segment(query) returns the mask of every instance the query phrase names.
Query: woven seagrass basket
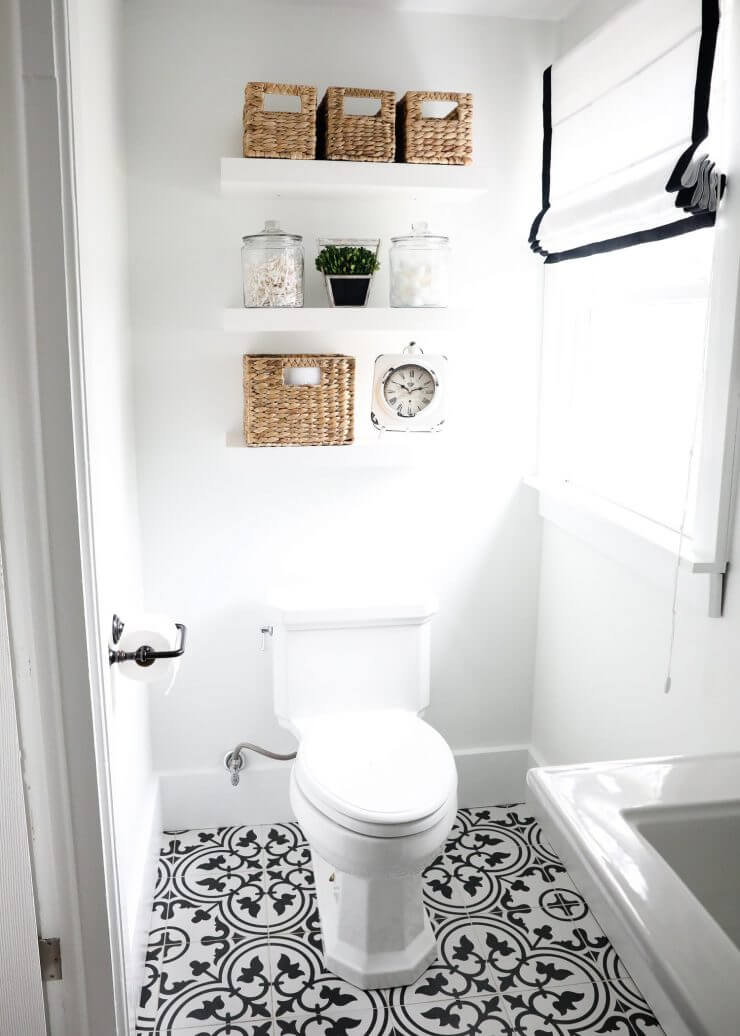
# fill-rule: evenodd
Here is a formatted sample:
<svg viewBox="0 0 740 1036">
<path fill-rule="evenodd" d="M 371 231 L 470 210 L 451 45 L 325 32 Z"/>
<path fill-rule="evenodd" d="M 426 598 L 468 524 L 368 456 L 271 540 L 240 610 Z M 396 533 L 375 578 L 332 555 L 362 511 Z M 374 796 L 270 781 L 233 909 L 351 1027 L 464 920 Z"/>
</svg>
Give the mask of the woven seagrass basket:
<svg viewBox="0 0 740 1036">
<path fill-rule="evenodd" d="M 317 132 L 318 136 L 317 153 L 320 158 L 335 160 L 381 162 L 392 162 L 395 155 L 395 94 L 391 91 L 369 89 L 329 87 L 318 108 Z M 345 113 L 344 102 L 346 97 L 376 98 L 381 100 L 380 111 L 375 115 L 353 115 Z"/>
<path fill-rule="evenodd" d="M 311 159 L 316 158 L 316 88 L 312 86 L 257 82 L 248 82 L 245 88 L 245 98 L 243 114 L 243 157 L 260 158 Z M 297 96 L 301 99 L 301 112 L 273 112 L 264 110 L 264 99 L 266 94 L 277 94 Z"/>
<path fill-rule="evenodd" d="M 295 355 L 260 355 L 246 354 L 243 359 L 244 413 L 244 432 L 246 444 L 250 446 L 283 446 L 342 445 L 354 442 L 354 392 L 355 358 L 350 356 L 309 354 Z M 290 368 L 318 368 L 319 380 L 317 384 L 285 384 L 285 371 Z"/>
<path fill-rule="evenodd" d="M 410 163 L 468 165 L 472 163 L 472 119 L 473 101 L 472 94 L 422 91 L 410 91 L 397 104 L 398 161 Z M 456 101 L 456 107 L 444 118 L 425 118 L 422 113 L 424 101 Z"/>
</svg>

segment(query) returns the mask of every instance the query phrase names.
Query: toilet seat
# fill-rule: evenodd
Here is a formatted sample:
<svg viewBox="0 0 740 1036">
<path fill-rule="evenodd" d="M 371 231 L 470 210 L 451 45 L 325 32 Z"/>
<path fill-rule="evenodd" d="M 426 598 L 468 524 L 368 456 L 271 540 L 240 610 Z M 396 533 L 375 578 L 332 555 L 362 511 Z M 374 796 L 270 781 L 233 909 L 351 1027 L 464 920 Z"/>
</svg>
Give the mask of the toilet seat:
<svg viewBox="0 0 740 1036">
<path fill-rule="evenodd" d="M 322 715 L 302 724 L 302 735 L 294 769 L 295 779 L 302 793 L 325 815 L 343 827 L 375 837 L 400 837 L 426 830 L 439 821 L 451 797 L 456 793 L 457 777 L 454 758 L 445 740 L 430 726 L 411 711 L 392 709 Z"/>
</svg>

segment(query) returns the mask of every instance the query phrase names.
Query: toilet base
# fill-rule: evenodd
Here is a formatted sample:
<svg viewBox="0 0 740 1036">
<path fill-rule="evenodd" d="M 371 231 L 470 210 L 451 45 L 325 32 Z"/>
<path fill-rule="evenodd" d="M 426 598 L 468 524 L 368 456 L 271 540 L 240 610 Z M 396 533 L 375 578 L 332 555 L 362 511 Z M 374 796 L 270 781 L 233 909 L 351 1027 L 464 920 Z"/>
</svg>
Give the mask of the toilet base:
<svg viewBox="0 0 740 1036">
<path fill-rule="evenodd" d="M 321 813 L 305 795 L 297 782 L 295 768 L 291 774 L 290 794 L 293 811 L 307 839 L 314 865 L 319 913 L 327 968 L 362 989 L 399 987 L 416 981 L 436 956 L 435 937 L 424 906 L 422 874 L 427 866 L 438 856 L 453 825 L 457 804 L 454 790 L 427 825 L 389 837 L 387 830 L 375 835 L 356 832 Z"/>
<path fill-rule="evenodd" d="M 360 877 L 334 869 L 312 849 L 312 854 L 326 968 L 359 988 L 369 989 L 402 986 L 414 982 L 436 957 L 436 947 L 434 934 L 423 904 L 422 880 L 420 874 L 377 878 Z"/>
</svg>

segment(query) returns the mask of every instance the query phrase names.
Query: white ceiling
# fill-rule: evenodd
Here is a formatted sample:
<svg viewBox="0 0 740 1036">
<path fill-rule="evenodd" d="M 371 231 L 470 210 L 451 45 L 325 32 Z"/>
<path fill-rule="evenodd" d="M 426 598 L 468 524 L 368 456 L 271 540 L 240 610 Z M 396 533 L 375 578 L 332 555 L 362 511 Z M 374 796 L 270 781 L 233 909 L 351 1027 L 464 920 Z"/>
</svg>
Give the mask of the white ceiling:
<svg viewBox="0 0 740 1036">
<path fill-rule="evenodd" d="M 318 6 L 329 5 L 368 8 L 376 10 L 391 10 L 483 16 L 549 20 L 554 21 L 564 18 L 578 5 L 579 0 L 302 0 L 301 5 L 314 3 Z M 297 0 L 277 0 L 277 2 L 294 3 Z"/>
</svg>

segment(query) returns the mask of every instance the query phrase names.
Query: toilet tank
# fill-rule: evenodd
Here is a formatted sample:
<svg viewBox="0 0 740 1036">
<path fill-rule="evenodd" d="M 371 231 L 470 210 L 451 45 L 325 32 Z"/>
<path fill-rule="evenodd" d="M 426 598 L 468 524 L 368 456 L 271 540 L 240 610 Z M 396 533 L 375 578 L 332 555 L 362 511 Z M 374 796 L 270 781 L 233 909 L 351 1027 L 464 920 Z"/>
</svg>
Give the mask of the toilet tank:
<svg viewBox="0 0 740 1036">
<path fill-rule="evenodd" d="M 321 605 L 282 601 L 273 608 L 273 638 L 272 647 L 275 713 L 280 724 L 299 734 L 307 720 L 326 713 L 400 707 L 419 713 L 429 704 L 430 660 L 430 622 L 437 609 L 432 600 L 399 603 Z"/>
</svg>

